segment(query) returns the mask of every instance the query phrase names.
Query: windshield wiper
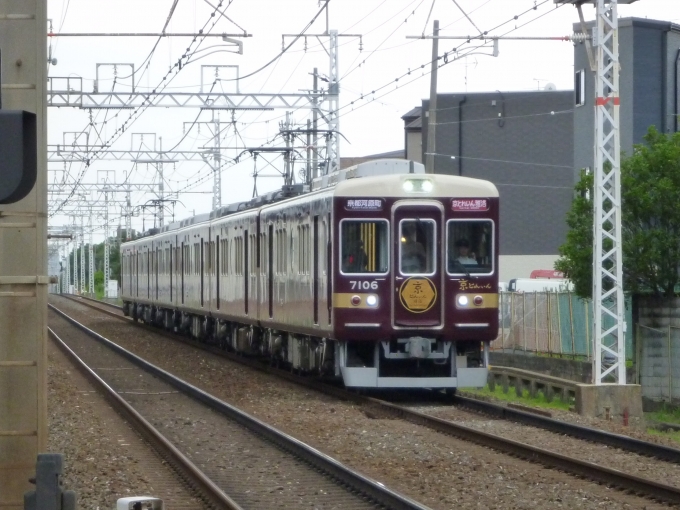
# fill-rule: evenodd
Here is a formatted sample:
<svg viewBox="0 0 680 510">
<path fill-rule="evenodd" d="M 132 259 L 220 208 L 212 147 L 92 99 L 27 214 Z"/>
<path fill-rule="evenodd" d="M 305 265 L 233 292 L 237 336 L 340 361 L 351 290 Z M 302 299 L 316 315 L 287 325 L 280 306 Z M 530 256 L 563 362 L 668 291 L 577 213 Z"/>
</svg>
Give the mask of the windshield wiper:
<svg viewBox="0 0 680 510">
<path fill-rule="evenodd" d="M 458 259 L 454 259 L 454 264 L 461 268 L 467 277 L 467 278 L 471 279 L 471 275 L 466 266 L 459 261 Z"/>
</svg>

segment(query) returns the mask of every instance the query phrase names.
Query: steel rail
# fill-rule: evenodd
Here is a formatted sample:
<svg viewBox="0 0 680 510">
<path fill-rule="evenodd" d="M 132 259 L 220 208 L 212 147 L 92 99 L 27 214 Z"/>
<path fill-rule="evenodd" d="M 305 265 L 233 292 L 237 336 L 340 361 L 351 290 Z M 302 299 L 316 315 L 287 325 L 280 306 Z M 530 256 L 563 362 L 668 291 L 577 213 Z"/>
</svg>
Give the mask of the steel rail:
<svg viewBox="0 0 680 510">
<path fill-rule="evenodd" d="M 270 368 L 266 371 L 283 376 L 287 379 L 339 398 L 365 404 L 378 414 L 395 416 L 414 424 L 424 426 L 442 433 L 491 448 L 550 468 L 563 470 L 574 475 L 610 485 L 673 504 L 680 504 L 680 489 L 589 462 L 575 459 L 554 452 L 483 432 L 375 398 L 355 394 L 342 389 L 307 381 L 302 383 L 299 377 Z M 490 404 L 477 406 L 479 410 L 499 417 L 518 421 L 590 441 L 615 445 L 619 448 L 667 460 L 680 458 L 680 451 L 670 448 L 602 431 L 574 425 Z M 127 318 L 92 305 L 88 305 L 105 313 L 126 320 Z M 479 403 L 469 399 L 463 399 L 472 407 Z M 154 328 L 148 327 L 149 331 L 162 332 Z M 207 349 L 217 353 L 222 352 L 217 349 Z M 242 357 L 235 357 L 240 362 L 244 361 Z M 256 367 L 252 361 L 246 364 Z M 462 400 L 460 396 L 455 400 Z"/>
<path fill-rule="evenodd" d="M 218 487 L 213 482 L 150 423 L 122 398 L 81 359 L 52 329 L 48 327 L 48 332 L 57 345 L 84 374 L 114 405 L 114 409 L 120 413 L 152 446 L 181 476 L 188 480 L 190 485 L 197 489 L 201 496 L 218 508 L 233 510 L 244 510 Z"/>
<path fill-rule="evenodd" d="M 474 412 L 543 429 L 560 434 L 613 447 L 643 456 L 656 458 L 669 462 L 680 464 L 680 449 L 653 443 L 631 437 L 562 421 L 471 398 L 456 396 L 452 402 L 456 405 Z M 327 384 L 322 386 L 316 380 L 312 382 L 284 371 L 275 369 L 250 360 L 193 340 L 188 340 L 191 344 L 259 370 L 277 375 L 295 383 L 330 394 L 334 397 L 366 404 L 368 398 Z M 81 300 L 93 301 L 122 311 L 120 306 L 85 297 L 77 298 L 67 295 L 63 296 L 112 316 L 132 323 L 155 333 L 165 335 L 173 339 L 186 341 L 186 338 L 143 324 L 137 323 L 126 317 L 87 303 Z M 383 402 L 373 398 L 374 403 Z"/>
<path fill-rule="evenodd" d="M 333 458 L 267 424 L 231 405 L 178 378 L 121 347 L 78 322 L 54 306 L 49 304 L 50 308 L 73 325 L 94 339 L 108 347 L 118 354 L 162 380 L 232 420 L 317 469 L 325 473 L 340 484 L 350 487 L 386 508 L 396 510 L 429 510 L 429 508 L 386 487 L 381 483 L 354 471 Z"/>
</svg>

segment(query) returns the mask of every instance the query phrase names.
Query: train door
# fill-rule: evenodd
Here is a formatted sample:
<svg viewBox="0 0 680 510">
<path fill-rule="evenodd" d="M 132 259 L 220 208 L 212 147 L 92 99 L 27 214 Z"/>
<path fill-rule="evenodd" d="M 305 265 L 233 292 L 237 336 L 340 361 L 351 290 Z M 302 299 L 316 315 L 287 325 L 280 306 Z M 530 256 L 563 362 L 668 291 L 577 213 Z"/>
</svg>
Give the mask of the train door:
<svg viewBox="0 0 680 510">
<path fill-rule="evenodd" d="M 393 270 L 394 290 L 392 308 L 393 327 L 398 328 L 439 328 L 443 324 L 441 287 L 442 274 L 441 263 L 443 210 L 439 204 L 406 203 L 394 205 L 392 226 L 394 239 L 393 248 L 394 272 Z"/>
<path fill-rule="evenodd" d="M 319 265 L 319 251 L 320 247 L 319 240 L 319 216 L 315 215 L 313 222 L 313 242 L 314 246 L 312 251 L 313 261 L 313 308 L 314 306 L 313 314 L 314 324 L 319 324 L 319 272 L 320 274 Z"/>
</svg>

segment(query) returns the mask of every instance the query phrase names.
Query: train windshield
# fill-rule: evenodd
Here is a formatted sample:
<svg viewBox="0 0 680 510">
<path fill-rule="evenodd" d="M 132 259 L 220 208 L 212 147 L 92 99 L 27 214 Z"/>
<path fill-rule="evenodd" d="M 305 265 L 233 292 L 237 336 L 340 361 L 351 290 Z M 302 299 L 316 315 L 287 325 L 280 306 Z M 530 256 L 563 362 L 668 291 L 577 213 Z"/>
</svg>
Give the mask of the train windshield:
<svg viewBox="0 0 680 510">
<path fill-rule="evenodd" d="M 388 223 L 384 220 L 342 220 L 341 225 L 341 272 L 347 274 L 360 274 L 364 273 L 381 274 L 387 273 L 389 269 L 389 258 Z"/>
<path fill-rule="evenodd" d="M 489 220 L 449 220 L 447 228 L 447 269 L 450 274 L 488 274 L 493 272 L 493 222 Z"/>
<path fill-rule="evenodd" d="M 434 221 L 429 219 L 405 219 L 400 222 L 400 272 L 405 275 L 429 275 L 434 274 L 436 251 L 436 225 Z"/>
</svg>

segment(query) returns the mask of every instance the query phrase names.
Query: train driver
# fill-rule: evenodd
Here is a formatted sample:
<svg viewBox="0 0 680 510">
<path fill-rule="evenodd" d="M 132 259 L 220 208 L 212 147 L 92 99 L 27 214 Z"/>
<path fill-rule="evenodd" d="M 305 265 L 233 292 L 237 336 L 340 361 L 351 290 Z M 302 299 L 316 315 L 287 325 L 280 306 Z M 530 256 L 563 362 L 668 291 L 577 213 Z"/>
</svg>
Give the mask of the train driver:
<svg viewBox="0 0 680 510">
<path fill-rule="evenodd" d="M 406 274 L 423 273 L 427 272 L 426 264 L 427 260 L 426 251 L 422 244 L 417 239 L 415 222 L 411 221 L 403 221 L 402 226 L 401 251 L 401 269 L 402 273 Z"/>
<path fill-rule="evenodd" d="M 465 265 L 477 265 L 478 263 L 475 257 L 475 253 L 470 253 L 470 244 L 468 240 L 463 237 L 456 242 L 456 246 L 458 255 L 457 257 L 457 261 Z"/>
</svg>

